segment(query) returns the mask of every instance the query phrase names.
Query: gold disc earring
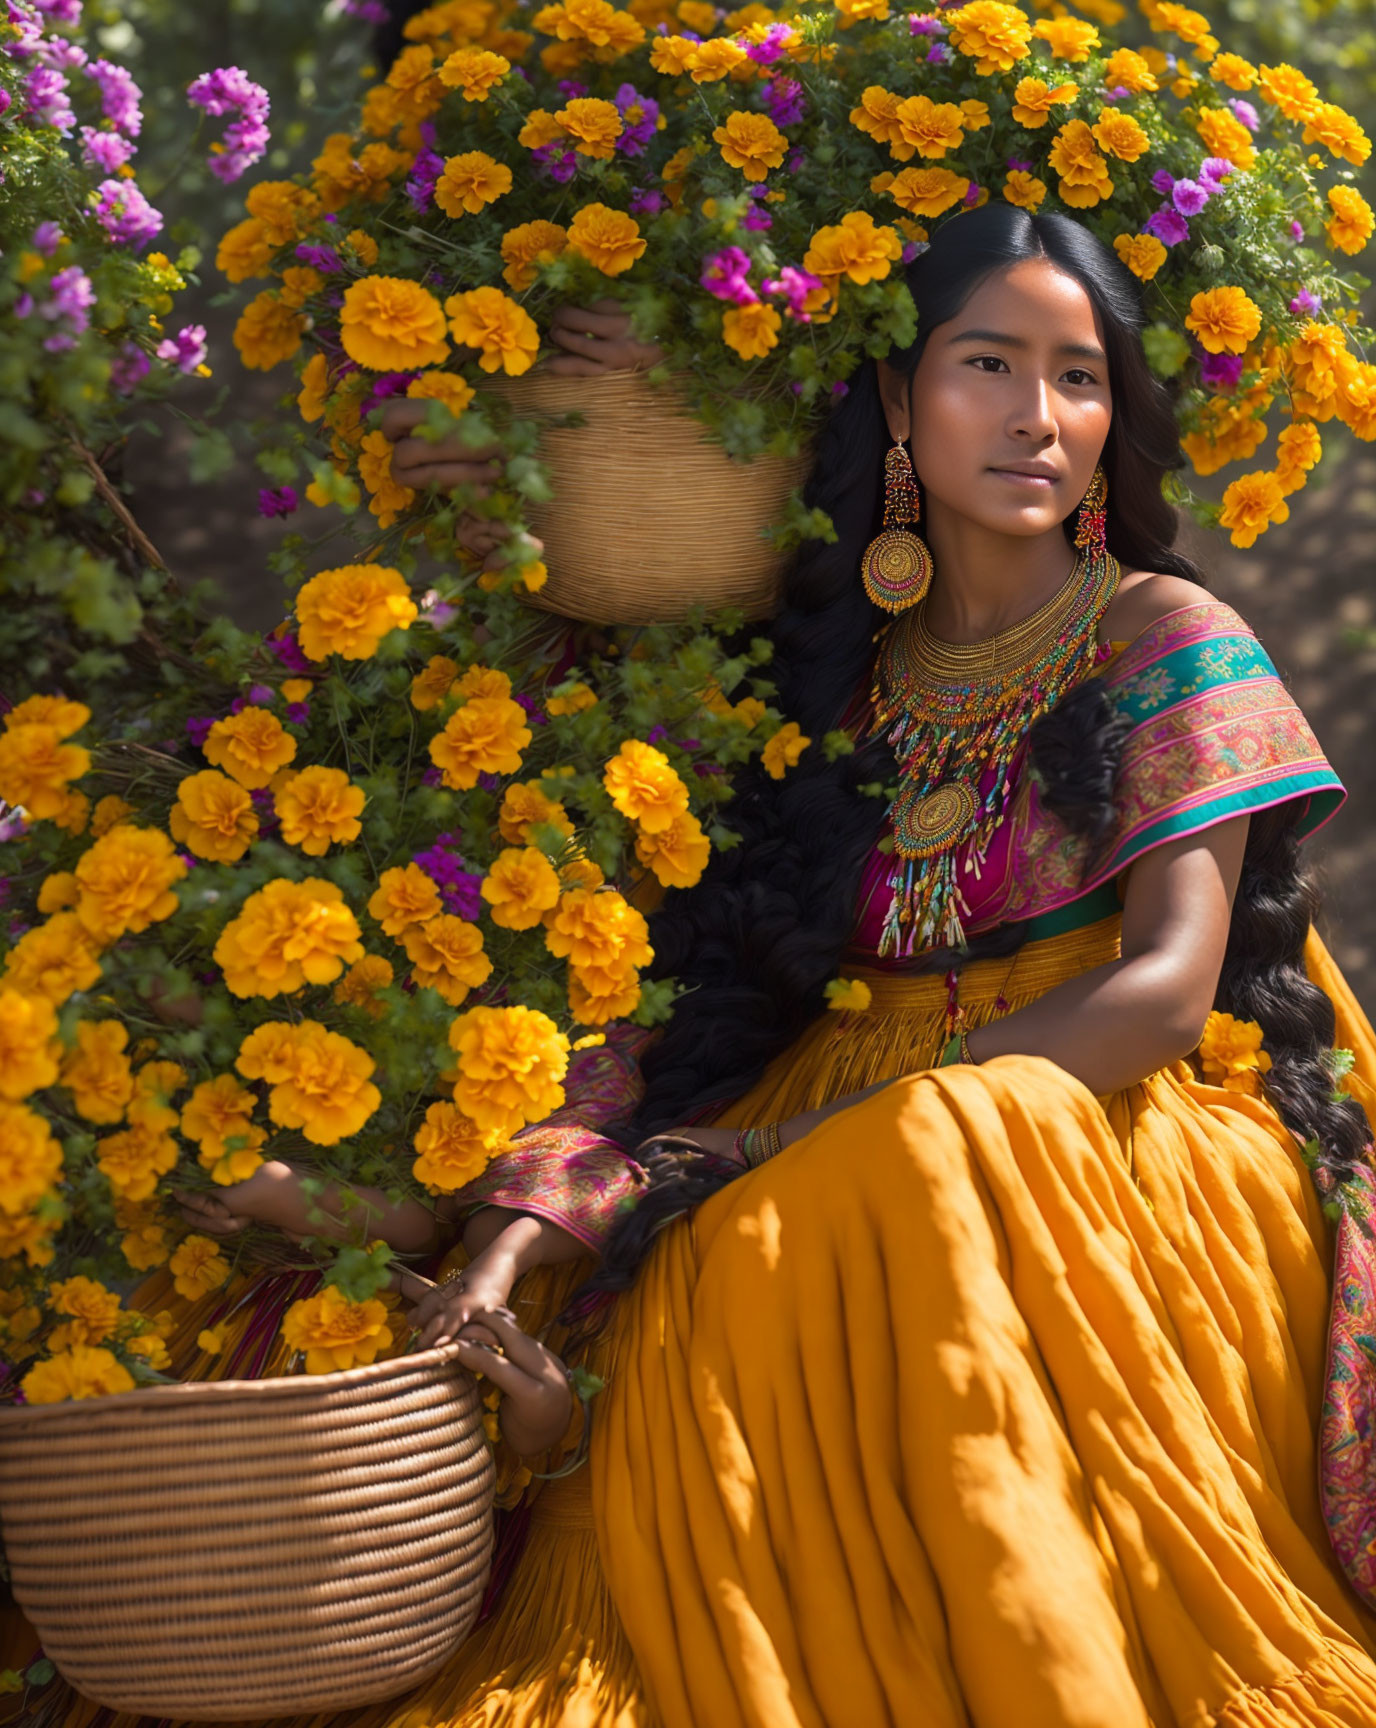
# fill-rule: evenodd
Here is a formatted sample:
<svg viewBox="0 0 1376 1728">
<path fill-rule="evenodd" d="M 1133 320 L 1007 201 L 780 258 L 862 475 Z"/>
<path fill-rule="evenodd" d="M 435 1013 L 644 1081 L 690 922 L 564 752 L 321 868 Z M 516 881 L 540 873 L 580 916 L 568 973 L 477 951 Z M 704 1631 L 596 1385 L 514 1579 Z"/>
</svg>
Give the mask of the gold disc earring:
<svg viewBox="0 0 1376 1728">
<path fill-rule="evenodd" d="M 861 570 L 864 589 L 874 605 L 894 614 L 905 610 L 919 602 L 928 591 L 934 570 L 930 549 L 914 530 L 920 518 L 920 502 L 915 475 L 905 442 L 898 439 L 885 458 L 885 499 L 882 531 L 870 542 L 863 555 Z"/>
</svg>

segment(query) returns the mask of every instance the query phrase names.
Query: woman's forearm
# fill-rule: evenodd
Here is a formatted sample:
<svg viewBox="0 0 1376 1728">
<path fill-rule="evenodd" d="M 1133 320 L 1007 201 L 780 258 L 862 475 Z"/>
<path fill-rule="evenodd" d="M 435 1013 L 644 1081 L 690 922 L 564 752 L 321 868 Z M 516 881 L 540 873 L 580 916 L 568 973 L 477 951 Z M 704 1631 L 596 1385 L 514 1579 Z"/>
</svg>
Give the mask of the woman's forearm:
<svg viewBox="0 0 1376 1728">
<path fill-rule="evenodd" d="M 463 1245 L 471 1261 L 482 1255 L 485 1264 L 507 1266 L 518 1277 L 535 1266 L 567 1263 L 590 1252 L 584 1243 L 551 1221 L 501 1206 L 487 1205 L 479 1208 L 469 1216 L 463 1231 Z"/>
<path fill-rule="evenodd" d="M 314 1192 L 308 1191 L 299 1172 L 285 1162 L 273 1161 L 262 1165 L 252 1176 L 232 1189 L 234 1211 L 296 1237 L 315 1236 L 341 1241 L 362 1243 L 379 1237 L 400 1252 L 415 1253 L 427 1252 L 438 1245 L 438 1224 L 435 1215 L 416 1199 L 390 1200 L 381 1189 L 345 1187 L 333 1182 L 322 1182 Z"/>
</svg>

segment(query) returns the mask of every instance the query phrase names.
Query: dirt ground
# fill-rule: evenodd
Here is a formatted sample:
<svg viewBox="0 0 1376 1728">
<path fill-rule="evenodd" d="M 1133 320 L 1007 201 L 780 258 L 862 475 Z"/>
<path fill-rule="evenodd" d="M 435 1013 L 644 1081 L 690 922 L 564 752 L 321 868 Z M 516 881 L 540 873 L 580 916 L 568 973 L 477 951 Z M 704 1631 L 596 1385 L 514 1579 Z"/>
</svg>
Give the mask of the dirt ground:
<svg viewBox="0 0 1376 1728">
<path fill-rule="evenodd" d="M 1376 450 L 1358 444 L 1328 464 L 1320 482 L 1291 497 L 1291 517 L 1244 553 L 1186 522 L 1180 539 L 1210 575 L 1211 587 L 1250 620 L 1287 680 L 1349 792 L 1348 803 L 1312 844 L 1326 893 L 1323 926 L 1330 945 L 1369 1011 L 1376 1011 L 1376 741 L 1371 728 L 1376 712 Z M 175 430 L 165 442 L 136 434 L 125 471 L 134 488 L 136 514 L 174 570 L 212 579 L 220 586 L 227 612 L 246 627 L 270 627 L 284 612 L 283 595 L 266 559 L 290 524 L 262 521 L 253 514 L 260 477 L 245 462 L 216 483 L 187 490 Z M 251 378 L 236 407 L 242 416 L 271 415 L 283 383 Z M 221 378 L 231 379 L 237 362 L 225 341 L 215 367 Z"/>
</svg>

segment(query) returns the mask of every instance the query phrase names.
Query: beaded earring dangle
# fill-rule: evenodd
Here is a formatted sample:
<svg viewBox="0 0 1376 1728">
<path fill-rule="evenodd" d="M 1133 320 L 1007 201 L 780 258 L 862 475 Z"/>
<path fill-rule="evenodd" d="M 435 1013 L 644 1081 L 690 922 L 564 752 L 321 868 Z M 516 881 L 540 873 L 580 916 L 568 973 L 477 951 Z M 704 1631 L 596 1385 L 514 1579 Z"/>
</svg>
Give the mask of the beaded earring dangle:
<svg viewBox="0 0 1376 1728">
<path fill-rule="evenodd" d="M 900 438 L 888 452 L 885 461 L 885 493 L 883 529 L 870 543 L 862 557 L 861 571 L 865 591 L 875 605 L 891 613 L 903 612 L 924 598 L 932 580 L 933 562 L 930 549 L 915 531 L 921 513 L 916 479 L 905 442 Z"/>
<path fill-rule="evenodd" d="M 1106 516 L 1107 512 L 1107 480 L 1102 465 L 1096 465 L 1090 484 L 1078 508 L 1074 544 L 1089 553 L 1091 559 L 1102 560 L 1107 554 Z"/>
</svg>

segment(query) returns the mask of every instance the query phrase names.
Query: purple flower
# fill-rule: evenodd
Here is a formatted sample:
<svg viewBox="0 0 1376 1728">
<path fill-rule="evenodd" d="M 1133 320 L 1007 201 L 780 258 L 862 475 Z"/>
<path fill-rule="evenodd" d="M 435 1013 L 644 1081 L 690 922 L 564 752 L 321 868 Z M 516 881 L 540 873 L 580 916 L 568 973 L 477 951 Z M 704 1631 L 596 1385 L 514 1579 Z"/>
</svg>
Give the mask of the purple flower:
<svg viewBox="0 0 1376 1728">
<path fill-rule="evenodd" d="M 394 396 L 403 394 L 411 382 L 421 375 L 417 370 L 403 372 L 392 372 L 379 374 L 373 382 L 371 391 L 361 408 L 361 412 L 366 414 L 379 406 L 383 402 Z"/>
<path fill-rule="evenodd" d="M 1304 231 L 1303 224 L 1297 220 L 1292 220 L 1289 226 L 1289 232 L 1292 239 L 1297 242 L 1303 240 L 1304 236 Z"/>
<path fill-rule="evenodd" d="M 128 342 L 111 362 L 110 380 L 112 388 L 120 395 L 131 395 L 151 369 L 151 363 L 147 354 L 134 343 Z"/>
<path fill-rule="evenodd" d="M 547 717 L 536 701 L 529 696 L 521 693 L 516 693 L 514 699 L 534 725 L 542 725 L 547 724 Z"/>
<path fill-rule="evenodd" d="M 1237 120 L 1250 132 L 1254 132 L 1258 129 L 1260 122 L 1258 112 L 1251 103 L 1241 99 L 1232 99 L 1226 105 L 1232 112 Z"/>
<path fill-rule="evenodd" d="M 908 19 L 911 36 L 935 36 L 947 34 L 949 28 L 936 14 L 910 14 Z"/>
<path fill-rule="evenodd" d="M 532 151 L 532 160 L 540 167 L 546 170 L 555 181 L 562 184 L 572 179 L 577 174 L 577 163 L 575 151 L 559 142 L 555 142 Z"/>
<path fill-rule="evenodd" d="M 979 199 L 982 188 L 972 180 L 969 185 L 963 199 L 964 207 L 972 207 Z"/>
<path fill-rule="evenodd" d="M 1235 388 L 1243 371 L 1244 356 L 1223 353 L 1214 354 L 1205 352 L 1198 359 L 1200 380 L 1206 387 L 1214 390 L 1231 391 Z"/>
<path fill-rule="evenodd" d="M 1176 182 L 1171 195 L 1172 202 L 1176 211 L 1187 217 L 1199 214 L 1209 202 L 1210 191 L 1203 185 L 1190 179 L 1181 179 Z"/>
<path fill-rule="evenodd" d="M 295 632 L 285 631 L 267 639 L 267 646 L 287 671 L 306 674 L 312 670 L 311 662 L 306 658 Z"/>
<path fill-rule="evenodd" d="M 75 126 L 76 119 L 68 94 L 68 80 L 62 72 L 39 66 L 29 71 L 25 84 L 25 112 L 27 117 L 41 124 L 49 125 L 65 135 Z"/>
<path fill-rule="evenodd" d="M 352 17 L 372 26 L 378 26 L 388 23 L 391 15 L 381 0 L 343 0 L 343 11 L 346 16 Z"/>
<path fill-rule="evenodd" d="M 753 265 L 752 258 L 739 247 L 729 246 L 705 259 L 700 279 L 701 285 L 717 298 L 739 306 L 757 302 L 758 296 L 748 281 Z"/>
<path fill-rule="evenodd" d="M 8 90 L 0 86 L 0 115 L 2 115 L 8 110 L 12 103 L 12 99 Z"/>
<path fill-rule="evenodd" d="M 1289 309 L 1294 313 L 1308 317 L 1315 317 L 1322 309 L 1322 300 L 1306 288 L 1302 288 L 1295 297 L 1290 300 Z"/>
<path fill-rule="evenodd" d="M 789 77 L 775 76 L 763 86 L 761 99 L 763 107 L 775 124 L 781 128 L 798 123 L 804 117 L 807 107 L 801 83 Z"/>
<path fill-rule="evenodd" d="M 173 338 L 164 339 L 158 346 L 155 352 L 159 359 L 175 364 L 180 372 L 185 375 L 193 373 L 205 363 L 207 351 L 205 326 L 197 324 L 182 327 Z"/>
<path fill-rule="evenodd" d="M 124 136 L 131 139 L 139 137 L 142 124 L 140 100 L 142 93 L 127 69 L 102 59 L 90 62 L 85 68 L 87 75 L 98 84 L 104 117 Z"/>
<path fill-rule="evenodd" d="M 280 831 L 280 822 L 277 817 L 274 796 L 270 790 L 263 788 L 252 791 L 250 795 L 255 811 L 259 818 L 259 838 L 269 838 Z"/>
<path fill-rule="evenodd" d="M 656 215 L 661 211 L 665 203 L 665 198 L 658 190 L 647 188 L 637 188 L 631 195 L 628 201 L 628 211 L 632 214 Z"/>
<path fill-rule="evenodd" d="M 65 238 L 62 229 L 56 221 L 44 220 L 39 223 L 33 233 L 31 241 L 33 248 L 45 257 L 52 257 Z"/>
<path fill-rule="evenodd" d="M 614 100 L 623 120 L 623 130 L 615 145 L 616 151 L 632 156 L 640 155 L 655 134 L 660 113 L 659 104 L 652 98 L 641 96 L 632 84 L 626 83 L 618 88 Z"/>
<path fill-rule="evenodd" d="M 80 24 L 82 13 L 82 0 L 30 0 L 35 9 L 48 20 L 49 26 L 56 25 L 74 27 Z"/>
<path fill-rule="evenodd" d="M 762 285 L 764 293 L 773 297 L 781 297 L 787 301 L 786 315 L 797 322 L 811 322 L 811 316 L 805 309 L 805 301 L 809 293 L 823 286 L 821 278 L 794 266 L 783 266 L 777 278 L 766 279 Z"/>
<path fill-rule="evenodd" d="M 49 69 L 69 73 L 81 71 L 88 62 L 88 54 L 79 44 L 65 37 L 45 36 L 38 42 L 36 53 L 37 63 Z"/>
<path fill-rule="evenodd" d="M 1163 205 L 1149 217 L 1144 226 L 1145 231 L 1156 236 L 1166 247 L 1171 247 L 1189 238 L 1189 227 L 1183 216 L 1169 206 Z"/>
<path fill-rule="evenodd" d="M 275 692 L 271 687 L 258 683 L 251 685 L 248 694 L 250 702 L 259 705 L 270 704 L 275 698 Z"/>
<path fill-rule="evenodd" d="M 342 262 L 336 250 L 330 246 L 301 242 L 295 249 L 295 255 L 298 260 L 325 275 L 336 273 L 342 269 Z"/>
<path fill-rule="evenodd" d="M 577 81 L 570 79 L 559 80 L 556 87 L 567 102 L 587 96 L 589 87 Z"/>
<path fill-rule="evenodd" d="M 928 63 L 937 64 L 946 64 L 952 59 L 951 49 L 943 43 L 935 43 L 927 51 L 925 58 Z"/>
<path fill-rule="evenodd" d="M 17 296 L 12 310 L 14 315 L 17 319 L 25 319 L 33 313 L 35 304 L 32 294 L 26 290 L 21 290 Z"/>
<path fill-rule="evenodd" d="M 1016 158 L 1007 158 L 1006 166 L 1013 171 L 1030 173 L 1033 165 L 1030 161 L 1026 161 Z"/>
<path fill-rule="evenodd" d="M 216 722 L 216 717 L 207 716 L 203 717 L 188 717 L 185 723 L 185 729 L 193 746 L 197 748 L 202 748 L 212 727 Z"/>
<path fill-rule="evenodd" d="M 748 232 L 761 232 L 770 230 L 773 225 L 773 218 L 765 211 L 757 207 L 750 210 L 742 219 L 742 225 Z"/>
<path fill-rule="evenodd" d="M 424 148 L 417 153 L 403 190 L 414 211 L 418 214 L 424 214 L 432 208 L 434 188 L 444 169 L 444 158 L 432 149 Z"/>
<path fill-rule="evenodd" d="M 111 130 L 104 130 L 84 125 L 80 129 L 83 162 L 107 175 L 114 175 L 136 154 L 136 147 L 132 141 Z"/>
<path fill-rule="evenodd" d="M 304 725 L 308 723 L 309 717 L 309 705 L 306 701 L 287 703 L 286 712 L 288 723 L 295 725 Z"/>
<path fill-rule="evenodd" d="M 1128 97 L 1131 93 L 1127 86 L 1115 85 L 1105 92 L 1107 101 L 1117 101 Z"/>
<path fill-rule="evenodd" d="M 1175 183 L 1174 177 L 1165 169 L 1159 169 L 1152 175 L 1149 183 L 1155 191 L 1165 197 L 1170 197 L 1174 189 Z"/>
<path fill-rule="evenodd" d="M 772 23 L 768 27 L 762 39 L 744 44 L 746 56 L 755 64 L 766 66 L 774 65 L 786 53 L 786 44 L 791 33 L 790 26 L 782 23 Z"/>
<path fill-rule="evenodd" d="M 661 723 L 657 723 L 646 735 L 646 743 L 652 746 L 656 746 L 669 738 L 669 733 L 666 727 Z"/>
<path fill-rule="evenodd" d="M 267 91 L 251 80 L 241 68 L 231 66 L 213 70 L 193 80 L 187 91 L 188 102 L 214 117 L 233 112 L 235 117 L 226 128 L 222 144 L 213 150 L 209 166 L 212 173 L 225 184 L 235 181 L 265 154 L 270 138 L 267 122 L 270 106 Z"/>
<path fill-rule="evenodd" d="M 72 266 L 55 274 L 50 285 L 50 297 L 39 309 L 41 316 L 61 326 L 43 342 L 44 349 L 55 352 L 68 350 L 75 346 L 76 340 L 88 327 L 90 309 L 96 298 L 90 279 L 80 267 Z"/>
<path fill-rule="evenodd" d="M 1227 177 L 1236 171 L 1234 164 L 1225 158 L 1215 157 L 1207 157 L 1201 164 L 1196 177 L 1200 183 L 1213 192 L 1220 189 Z"/>
<path fill-rule="evenodd" d="M 294 488 L 290 486 L 285 486 L 275 489 L 263 488 L 258 491 L 258 514 L 265 518 L 288 517 L 299 508 L 299 498 Z"/>
<path fill-rule="evenodd" d="M 152 207 L 133 181 L 110 179 L 103 180 L 97 190 L 99 198 L 94 213 L 115 243 L 128 243 L 140 248 L 162 230 L 163 216 Z"/>
<path fill-rule="evenodd" d="M 830 388 L 830 392 L 833 398 L 839 399 L 847 395 L 849 391 L 849 386 L 844 380 L 838 379 L 834 380 Z"/>
</svg>

